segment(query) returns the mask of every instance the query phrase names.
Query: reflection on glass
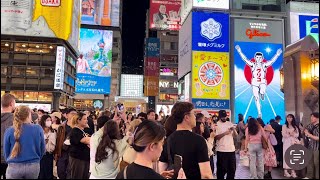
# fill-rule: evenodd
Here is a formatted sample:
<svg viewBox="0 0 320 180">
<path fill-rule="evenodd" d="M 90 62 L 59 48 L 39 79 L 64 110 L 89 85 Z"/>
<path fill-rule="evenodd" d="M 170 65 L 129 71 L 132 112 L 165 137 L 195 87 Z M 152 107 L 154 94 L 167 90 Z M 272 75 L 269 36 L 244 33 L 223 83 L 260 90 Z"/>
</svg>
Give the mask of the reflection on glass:
<svg viewBox="0 0 320 180">
<path fill-rule="evenodd" d="M 29 76 L 38 76 L 39 74 L 39 68 L 37 67 L 33 67 L 31 68 L 27 68 L 26 71 L 26 75 Z"/>
<path fill-rule="evenodd" d="M 38 97 L 38 92 L 24 92 L 24 101 L 37 101 Z"/>
<path fill-rule="evenodd" d="M 24 76 L 25 74 L 25 67 L 12 67 L 12 75 L 17 76 Z"/>
<path fill-rule="evenodd" d="M 7 66 L 1 66 L 1 75 L 7 75 Z"/>
</svg>

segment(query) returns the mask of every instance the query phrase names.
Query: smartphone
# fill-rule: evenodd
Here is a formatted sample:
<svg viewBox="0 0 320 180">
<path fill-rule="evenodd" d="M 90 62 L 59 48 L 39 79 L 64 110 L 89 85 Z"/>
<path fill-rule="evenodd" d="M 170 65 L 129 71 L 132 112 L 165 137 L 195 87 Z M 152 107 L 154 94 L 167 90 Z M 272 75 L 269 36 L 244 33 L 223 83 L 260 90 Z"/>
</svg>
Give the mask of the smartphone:
<svg viewBox="0 0 320 180">
<path fill-rule="evenodd" d="M 122 113 L 124 111 L 124 107 L 123 104 L 118 104 L 117 107 L 119 112 Z"/>
<path fill-rule="evenodd" d="M 178 155 L 174 155 L 174 174 L 173 179 L 177 179 L 179 171 L 182 167 L 182 156 Z"/>
</svg>

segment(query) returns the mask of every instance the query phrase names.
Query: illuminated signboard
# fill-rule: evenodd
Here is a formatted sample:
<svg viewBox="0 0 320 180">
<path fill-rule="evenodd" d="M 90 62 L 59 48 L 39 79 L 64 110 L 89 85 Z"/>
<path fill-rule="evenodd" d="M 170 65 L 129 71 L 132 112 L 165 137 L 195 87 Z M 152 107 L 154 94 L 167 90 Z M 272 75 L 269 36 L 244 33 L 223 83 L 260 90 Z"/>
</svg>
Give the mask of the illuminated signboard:
<svg viewBox="0 0 320 180">
<path fill-rule="evenodd" d="M 64 80 L 64 76 L 65 58 L 65 47 L 61 46 L 57 46 L 56 61 L 55 72 L 54 85 L 54 89 L 58 89 L 63 90 Z"/>
<path fill-rule="evenodd" d="M 137 75 L 125 74 L 121 74 L 121 86 L 120 95 L 123 96 L 138 97 L 142 97 L 143 95 L 143 75 Z"/>
<path fill-rule="evenodd" d="M 163 76 L 177 76 L 178 70 L 177 68 L 171 68 L 165 67 L 167 68 L 160 68 L 160 75 Z"/>
</svg>

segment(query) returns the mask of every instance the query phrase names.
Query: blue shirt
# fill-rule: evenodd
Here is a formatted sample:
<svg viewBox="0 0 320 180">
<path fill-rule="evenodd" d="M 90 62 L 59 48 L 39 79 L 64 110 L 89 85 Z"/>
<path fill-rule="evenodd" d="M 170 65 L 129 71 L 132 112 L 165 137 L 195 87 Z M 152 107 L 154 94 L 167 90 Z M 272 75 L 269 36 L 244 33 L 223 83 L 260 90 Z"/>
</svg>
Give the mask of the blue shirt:
<svg viewBox="0 0 320 180">
<path fill-rule="evenodd" d="M 4 156 L 7 163 L 35 163 L 40 162 L 41 159 L 45 152 L 45 145 L 44 134 L 43 130 L 40 125 L 28 124 L 23 124 L 21 128 L 22 128 L 22 132 L 20 136 L 19 143 L 20 141 L 20 153 L 14 158 L 10 158 L 11 153 L 15 143 L 14 133 L 14 129 L 12 126 L 8 128 L 5 132 L 4 137 Z"/>
</svg>

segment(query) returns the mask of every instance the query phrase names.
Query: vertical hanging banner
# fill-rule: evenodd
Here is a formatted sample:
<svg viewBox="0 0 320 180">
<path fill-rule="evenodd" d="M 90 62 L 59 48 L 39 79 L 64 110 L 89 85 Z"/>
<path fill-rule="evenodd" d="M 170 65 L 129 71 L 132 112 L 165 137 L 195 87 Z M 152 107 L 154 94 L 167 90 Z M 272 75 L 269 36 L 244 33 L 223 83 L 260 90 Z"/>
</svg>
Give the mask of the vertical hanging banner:
<svg viewBox="0 0 320 180">
<path fill-rule="evenodd" d="M 245 119 L 249 116 L 257 117 L 261 117 L 265 123 L 272 119 L 277 115 L 284 117 L 284 95 L 280 90 L 280 68 L 283 62 L 283 21 L 240 19 L 234 19 L 235 35 L 234 51 L 235 97 L 235 115 L 240 113 L 243 114 Z"/>
<path fill-rule="evenodd" d="M 65 57 L 65 47 L 61 46 L 57 46 L 56 61 L 55 72 L 54 85 L 54 89 L 58 89 L 63 90 L 64 82 L 64 75 Z"/>
<path fill-rule="evenodd" d="M 160 68 L 159 70 L 160 50 L 160 40 L 157 38 L 146 38 L 145 57 L 144 76 L 145 76 L 144 81 L 144 95 L 147 96 L 158 96 L 159 92 L 159 76 Z"/>
</svg>

